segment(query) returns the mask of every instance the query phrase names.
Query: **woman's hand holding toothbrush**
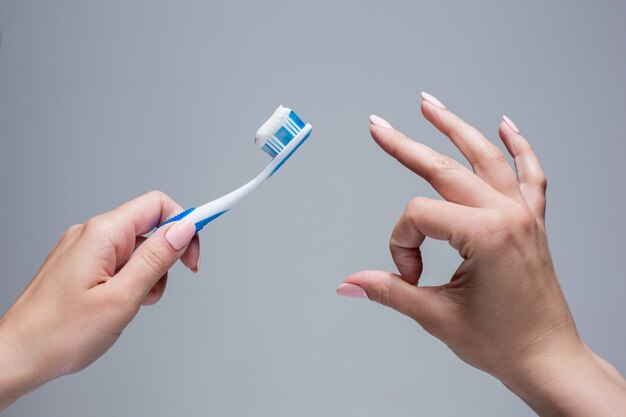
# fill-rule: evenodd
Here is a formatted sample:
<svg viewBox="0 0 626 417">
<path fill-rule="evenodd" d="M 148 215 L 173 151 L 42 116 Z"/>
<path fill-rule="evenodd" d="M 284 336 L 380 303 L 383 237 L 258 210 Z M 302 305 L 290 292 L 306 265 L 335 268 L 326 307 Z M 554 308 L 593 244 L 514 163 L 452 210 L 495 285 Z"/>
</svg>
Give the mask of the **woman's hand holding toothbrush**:
<svg viewBox="0 0 626 417">
<path fill-rule="evenodd" d="M 434 97 L 424 93 L 421 108 L 424 117 L 450 139 L 472 165 L 473 172 L 454 160 L 406 137 L 381 118 L 372 115 L 370 130 L 375 141 L 388 153 L 431 184 L 445 200 L 435 200 L 419 197 L 411 201 L 393 230 L 390 241 L 391 254 L 400 274 L 382 271 L 363 271 L 350 276 L 337 290 L 340 295 L 368 298 L 388 306 L 414 319 L 427 331 L 445 343 L 464 361 L 495 376 L 543 416 L 626 416 L 626 381 L 612 366 L 592 352 L 580 338 L 558 282 L 549 251 L 544 223 L 546 181 L 537 157 L 516 126 L 506 116 L 499 127 L 500 138 L 515 161 L 516 173 L 511 169 L 504 155 L 478 131 L 448 110 Z M 423 269 L 420 247 L 426 237 L 446 241 L 461 254 L 462 262 L 447 284 L 431 287 L 417 285 Z"/>
<path fill-rule="evenodd" d="M 96 360 L 111 347 L 142 305 L 155 304 L 161 297 L 165 289 L 168 269 L 179 259 L 192 271 L 197 271 L 200 259 L 199 243 L 194 224 L 185 220 L 160 227 L 148 238 L 142 237 L 159 224 L 181 211 L 182 207 L 161 192 L 151 192 L 107 213 L 95 217 L 82 224 L 71 227 L 51 251 L 40 270 L 16 302 L 0 321 L 0 410 L 28 392 L 59 376 L 79 371 Z"/>
<path fill-rule="evenodd" d="M 79 371 L 92 363 L 111 347 L 142 305 L 154 304 L 160 299 L 165 289 L 168 269 L 179 259 L 195 273 L 200 263 L 199 240 L 195 232 L 226 212 L 266 180 L 274 175 L 311 134 L 312 126 L 304 121 L 290 108 L 280 106 L 256 133 L 255 143 L 273 158 L 265 169 L 248 183 L 228 194 L 199 207 L 186 210 L 161 192 L 152 192 L 107 213 L 91 219 L 84 224 L 71 227 L 52 250 L 38 273 L 16 302 L 0 321 L 0 411 L 26 393 L 59 376 Z M 158 226 L 157 230 L 148 238 L 142 236 Z"/>
</svg>

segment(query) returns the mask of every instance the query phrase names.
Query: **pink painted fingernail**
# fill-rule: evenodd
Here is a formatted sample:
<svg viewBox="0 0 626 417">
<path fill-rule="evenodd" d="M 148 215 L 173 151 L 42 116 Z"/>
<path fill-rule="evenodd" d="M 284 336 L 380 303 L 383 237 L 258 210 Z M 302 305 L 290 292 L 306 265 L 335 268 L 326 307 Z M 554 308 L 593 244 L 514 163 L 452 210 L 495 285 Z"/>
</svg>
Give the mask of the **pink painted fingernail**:
<svg viewBox="0 0 626 417">
<path fill-rule="evenodd" d="M 422 99 L 432 105 L 440 109 L 446 109 L 445 105 L 444 105 L 435 97 L 426 92 L 422 92 L 421 95 Z"/>
<path fill-rule="evenodd" d="M 502 116 L 502 117 L 505 123 L 514 131 L 519 134 L 520 132 L 519 128 L 516 125 L 510 118 L 505 115 Z"/>
<path fill-rule="evenodd" d="M 373 115 L 370 115 L 370 122 L 374 125 L 382 128 L 391 129 L 393 128 L 391 124 L 384 119 L 376 115 L 371 114 Z"/>
<path fill-rule="evenodd" d="M 356 298 L 368 298 L 366 293 L 364 289 L 357 285 L 349 283 L 343 283 L 338 287 L 336 291 L 338 295 L 347 297 Z"/>
<path fill-rule="evenodd" d="M 186 220 L 181 220 L 177 222 L 166 232 L 165 237 L 174 250 L 178 251 L 190 242 L 196 232 L 195 224 Z"/>
</svg>

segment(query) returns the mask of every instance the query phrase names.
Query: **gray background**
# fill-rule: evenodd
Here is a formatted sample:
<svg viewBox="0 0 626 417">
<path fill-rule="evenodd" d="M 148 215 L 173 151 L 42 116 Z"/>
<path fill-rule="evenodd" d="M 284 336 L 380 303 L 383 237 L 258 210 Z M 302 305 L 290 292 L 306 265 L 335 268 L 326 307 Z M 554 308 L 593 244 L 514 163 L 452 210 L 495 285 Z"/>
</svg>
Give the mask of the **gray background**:
<svg viewBox="0 0 626 417">
<path fill-rule="evenodd" d="M 111 351 L 84 372 L 54 381 L 10 407 L 7 416 L 213 415 L 298 416 L 373 416 L 530 415 L 528 408 L 496 380 L 462 363 L 447 348 L 403 316 L 368 301 L 337 298 L 334 287 L 350 272 L 367 268 L 394 269 L 386 246 L 390 230 L 411 196 L 435 196 L 428 185 L 380 151 L 369 137 L 367 116 L 373 112 L 432 147 L 456 157 L 460 154 L 419 115 L 419 91 L 430 92 L 495 140 L 502 112 L 514 119 L 534 146 L 549 178 L 548 225 L 551 247 L 564 289 L 582 335 L 594 350 L 626 372 L 624 249 L 626 66 L 625 2 L 463 1 L 157 2 L 147 1 L 0 1 L 0 185 L 2 204 L 0 223 L 0 310 L 8 309 L 65 228 L 152 189 L 161 189 L 186 206 L 201 204 L 230 190 L 257 174 L 269 158 L 252 144 L 253 134 L 279 103 L 292 107 L 315 126 L 313 137 L 269 183 L 202 233 L 203 269 L 197 277 L 176 265 L 166 295 L 159 305 L 143 309 Z M 459 258 L 445 243 L 426 242 L 424 283 L 443 283 L 456 267 Z"/>
</svg>

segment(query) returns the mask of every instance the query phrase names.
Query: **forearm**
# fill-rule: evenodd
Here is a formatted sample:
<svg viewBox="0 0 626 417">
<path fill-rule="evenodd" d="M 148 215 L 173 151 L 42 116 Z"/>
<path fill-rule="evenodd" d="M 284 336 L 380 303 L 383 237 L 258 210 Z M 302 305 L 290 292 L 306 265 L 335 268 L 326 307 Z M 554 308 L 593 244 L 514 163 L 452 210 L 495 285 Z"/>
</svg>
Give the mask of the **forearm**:
<svg viewBox="0 0 626 417">
<path fill-rule="evenodd" d="M 21 397 L 44 384 L 39 379 L 37 375 L 36 369 L 26 358 L 24 350 L 16 339 L 10 335 L 2 325 L 0 320 L 0 411 L 6 408 Z"/>
<path fill-rule="evenodd" d="M 516 386 L 507 386 L 521 398 L 536 412 L 543 417 L 577 417 L 590 416 L 617 417 L 626 416 L 626 382 L 616 369 L 588 349 L 584 349 L 579 355 L 573 356 L 554 357 L 551 365 L 543 367 L 532 374 L 524 381 L 520 380 Z"/>
</svg>

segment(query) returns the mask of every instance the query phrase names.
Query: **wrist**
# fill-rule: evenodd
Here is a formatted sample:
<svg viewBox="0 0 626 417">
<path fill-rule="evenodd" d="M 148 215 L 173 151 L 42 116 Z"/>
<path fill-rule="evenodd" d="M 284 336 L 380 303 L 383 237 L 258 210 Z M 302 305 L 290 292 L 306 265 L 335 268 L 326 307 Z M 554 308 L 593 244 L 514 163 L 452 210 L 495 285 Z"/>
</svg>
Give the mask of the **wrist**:
<svg viewBox="0 0 626 417">
<path fill-rule="evenodd" d="M 4 326 L 2 321 L 0 321 L 0 411 L 7 407 L 24 395 L 36 389 L 45 383 L 34 361 L 29 360 L 27 352 L 24 345 L 17 336 L 12 333 Z"/>
<path fill-rule="evenodd" d="M 540 359 L 530 360 L 526 368 L 528 372 L 510 381 L 502 381 L 506 386 L 523 400 L 536 412 L 542 416 L 565 416 L 572 417 L 593 415 L 612 416 L 619 416 L 626 415 L 626 385 L 606 371 L 605 367 L 601 366 L 596 355 L 581 342 L 575 346 L 571 346 L 559 351 L 554 351 Z"/>
</svg>

